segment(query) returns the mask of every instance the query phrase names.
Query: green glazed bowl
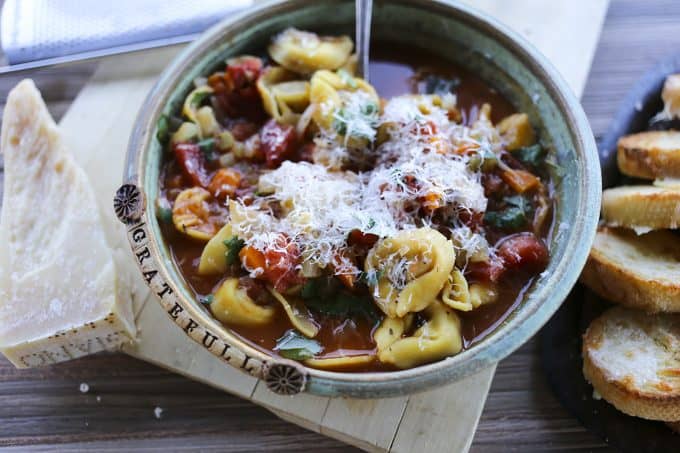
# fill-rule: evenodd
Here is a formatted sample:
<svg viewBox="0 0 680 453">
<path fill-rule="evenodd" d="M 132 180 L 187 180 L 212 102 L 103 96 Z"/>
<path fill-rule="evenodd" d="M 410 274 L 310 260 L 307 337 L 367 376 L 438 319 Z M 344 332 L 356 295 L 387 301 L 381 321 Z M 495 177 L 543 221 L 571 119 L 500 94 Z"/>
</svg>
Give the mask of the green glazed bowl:
<svg viewBox="0 0 680 453">
<path fill-rule="evenodd" d="M 596 146 L 584 112 L 561 76 L 532 46 L 502 25 L 469 7 L 440 0 L 405 0 L 375 1 L 372 38 L 398 46 L 404 45 L 421 47 L 476 74 L 504 95 L 520 111 L 527 112 L 562 169 L 556 180 L 556 198 L 555 227 L 550 239 L 551 258 L 547 270 L 539 276 L 522 301 L 498 327 L 479 343 L 455 356 L 430 364 L 402 371 L 362 373 L 331 372 L 308 368 L 299 363 L 271 356 L 243 341 L 214 319 L 194 298 L 175 264 L 163 239 L 155 213 L 154 202 L 159 194 L 159 173 L 163 149 L 154 136 L 160 115 L 178 111 L 195 78 L 218 69 L 227 57 L 264 49 L 272 36 L 290 26 L 330 34 L 354 34 L 354 2 L 339 0 L 293 0 L 286 2 L 270 2 L 227 19 L 212 28 L 182 52 L 163 73 L 142 107 L 130 140 L 124 182 L 114 200 L 118 216 L 127 224 L 130 242 L 143 275 L 167 313 L 187 335 L 229 364 L 264 380 L 274 392 L 292 394 L 303 391 L 319 395 L 375 398 L 395 396 L 425 390 L 463 378 L 491 366 L 511 353 L 533 336 L 558 308 L 576 281 L 587 257 L 596 229 L 600 207 L 601 179 Z"/>
</svg>

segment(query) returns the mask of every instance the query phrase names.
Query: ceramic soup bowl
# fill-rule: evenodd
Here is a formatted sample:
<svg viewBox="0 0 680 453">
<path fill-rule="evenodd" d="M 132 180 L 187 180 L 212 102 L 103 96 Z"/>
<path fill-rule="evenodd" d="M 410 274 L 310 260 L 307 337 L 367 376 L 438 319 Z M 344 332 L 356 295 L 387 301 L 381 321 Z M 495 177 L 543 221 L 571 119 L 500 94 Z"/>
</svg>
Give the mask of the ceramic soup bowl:
<svg viewBox="0 0 680 453">
<path fill-rule="evenodd" d="M 534 48 L 514 33 L 490 18 L 465 6 L 442 1 L 418 0 L 378 1 L 374 9 L 372 37 L 379 41 L 428 49 L 434 54 L 475 74 L 496 89 L 520 111 L 527 112 L 562 170 L 556 175 L 554 229 L 549 238 L 551 255 L 548 267 L 534 282 L 511 314 L 480 342 L 454 356 L 434 363 L 400 371 L 357 373 L 324 371 L 306 367 L 299 363 L 267 354 L 244 341 L 220 323 L 196 300 L 173 261 L 155 215 L 155 201 L 159 193 L 159 178 L 163 149 L 156 138 L 157 122 L 161 115 L 178 111 L 195 78 L 216 71 L 229 56 L 263 51 L 272 36 L 290 26 L 327 34 L 354 34 L 354 2 L 338 0 L 294 0 L 269 3 L 228 18 L 212 28 L 182 52 L 162 74 L 143 105 L 130 139 L 124 183 L 116 195 L 115 206 L 121 220 L 127 224 L 130 242 L 144 277 L 170 318 L 178 324 L 177 335 L 187 335 L 228 364 L 264 380 L 274 392 L 292 394 L 304 391 L 319 395 L 379 398 L 421 391 L 457 380 L 487 368 L 510 354 L 535 334 L 558 308 L 577 279 L 593 240 L 599 215 L 601 180 L 596 146 L 584 112 L 561 76 Z"/>
</svg>

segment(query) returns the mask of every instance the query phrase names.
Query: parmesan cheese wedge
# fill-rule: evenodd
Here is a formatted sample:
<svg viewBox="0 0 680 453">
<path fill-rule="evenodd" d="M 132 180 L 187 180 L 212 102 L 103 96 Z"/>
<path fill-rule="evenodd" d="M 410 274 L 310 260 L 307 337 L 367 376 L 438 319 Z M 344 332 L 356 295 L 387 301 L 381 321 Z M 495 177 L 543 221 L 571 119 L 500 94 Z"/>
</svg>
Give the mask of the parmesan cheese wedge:
<svg viewBox="0 0 680 453">
<path fill-rule="evenodd" d="M 21 368 L 51 364 L 108 349 L 113 349 L 135 338 L 135 329 L 127 282 L 118 276 L 113 254 L 107 242 L 93 190 L 86 175 L 63 145 L 58 129 L 33 82 L 25 79 L 10 92 L 4 112 L 1 137 L 1 151 L 4 157 L 5 175 L 2 209 L 0 220 L 0 351 L 16 366 Z"/>
</svg>

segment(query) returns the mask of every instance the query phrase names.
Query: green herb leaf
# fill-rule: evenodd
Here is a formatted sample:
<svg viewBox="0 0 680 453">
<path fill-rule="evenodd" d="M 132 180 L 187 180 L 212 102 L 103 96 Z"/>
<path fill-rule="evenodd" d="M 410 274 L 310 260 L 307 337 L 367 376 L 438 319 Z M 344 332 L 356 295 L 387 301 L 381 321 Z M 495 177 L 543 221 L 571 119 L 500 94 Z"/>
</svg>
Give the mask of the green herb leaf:
<svg viewBox="0 0 680 453">
<path fill-rule="evenodd" d="M 355 294 L 345 289 L 337 278 L 326 276 L 308 280 L 302 288 L 300 293 L 306 305 L 310 308 L 318 312 L 330 316 L 347 317 L 360 316 L 372 321 L 379 319 L 374 303 L 371 297 L 367 295 L 361 295 Z"/>
<path fill-rule="evenodd" d="M 527 198 L 520 195 L 505 197 L 503 200 L 505 207 L 495 211 L 488 211 L 484 217 L 484 221 L 491 226 L 505 230 L 509 230 L 513 231 L 521 229 L 527 225 L 529 221 L 533 207 Z"/>
<path fill-rule="evenodd" d="M 190 103 L 192 107 L 196 108 L 200 106 L 210 95 L 211 93 L 208 91 L 200 91 L 195 93 Z"/>
<path fill-rule="evenodd" d="M 371 218 L 369 218 L 369 220 L 366 226 L 366 230 L 370 230 L 375 227 L 376 223 L 375 219 Z"/>
<path fill-rule="evenodd" d="M 359 276 L 358 280 L 369 286 L 375 286 L 383 275 L 383 270 L 373 270 L 375 271 L 366 272 L 362 271 Z"/>
<path fill-rule="evenodd" d="M 167 224 L 172 223 L 172 209 L 168 207 L 164 206 L 158 206 L 157 211 L 157 217 L 162 223 L 166 223 Z"/>
<path fill-rule="evenodd" d="M 539 167 L 544 161 L 544 159 L 548 151 L 539 144 L 535 144 L 527 147 L 520 148 L 513 152 L 513 155 L 519 159 L 523 163 L 535 169 Z"/>
<path fill-rule="evenodd" d="M 370 117 L 371 116 L 377 115 L 379 111 L 378 105 L 374 102 L 370 102 L 361 107 L 361 111 L 362 115 Z"/>
<path fill-rule="evenodd" d="M 208 138 L 203 140 L 202 140 L 197 143 L 200 149 L 205 157 L 208 161 L 213 161 L 219 158 L 215 150 L 216 142 L 214 138 Z"/>
<path fill-rule="evenodd" d="M 161 144 L 165 144 L 169 140 L 170 134 L 170 126 L 168 117 L 164 114 L 162 114 L 159 119 L 157 123 L 157 131 L 156 136 L 158 140 Z"/>
<path fill-rule="evenodd" d="M 294 360 L 305 360 L 314 357 L 323 351 L 323 347 L 316 341 L 305 337 L 295 330 L 291 329 L 286 332 L 282 337 L 278 339 L 276 345 L 273 349 L 278 352 L 283 357 Z"/>
<path fill-rule="evenodd" d="M 423 81 L 425 83 L 421 94 L 433 94 L 442 95 L 454 92 L 456 88 L 460 85 L 460 79 L 456 78 L 451 78 L 451 79 L 431 74 L 425 77 Z"/>
<path fill-rule="evenodd" d="M 239 253 L 241 249 L 245 246 L 245 241 L 241 239 L 236 236 L 234 236 L 222 242 L 227 249 L 225 254 L 227 265 L 231 266 L 239 261 Z"/>
<path fill-rule="evenodd" d="M 208 295 L 199 299 L 200 303 L 206 305 L 210 305 L 214 300 L 214 295 L 210 294 L 211 295 Z"/>
</svg>

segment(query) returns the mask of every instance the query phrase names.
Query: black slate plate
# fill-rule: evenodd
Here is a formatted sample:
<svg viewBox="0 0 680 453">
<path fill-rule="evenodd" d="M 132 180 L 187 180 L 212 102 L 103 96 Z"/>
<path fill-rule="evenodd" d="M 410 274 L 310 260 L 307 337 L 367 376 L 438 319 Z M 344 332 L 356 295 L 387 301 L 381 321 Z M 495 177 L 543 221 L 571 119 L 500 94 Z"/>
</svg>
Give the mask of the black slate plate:
<svg viewBox="0 0 680 453">
<path fill-rule="evenodd" d="M 542 364 L 550 385 L 561 404 L 575 416 L 586 428 L 600 437 L 611 446 L 625 452 L 645 453 L 680 452 L 680 437 L 662 422 L 649 421 L 625 415 L 603 400 L 592 399 L 593 389 L 585 380 L 582 373 L 581 338 L 591 321 L 611 305 L 578 283 L 563 305 L 541 331 L 540 336 Z M 616 160 L 616 145 L 619 138 L 624 135 L 649 129 L 650 121 L 663 106 L 660 94 L 666 76 L 673 73 L 680 73 L 680 55 L 663 60 L 646 73 L 635 85 L 624 100 L 607 132 L 598 144 L 605 188 L 625 183 L 627 179 L 618 172 Z M 657 124 L 655 128 L 669 128 L 680 129 L 680 124 Z"/>
</svg>

